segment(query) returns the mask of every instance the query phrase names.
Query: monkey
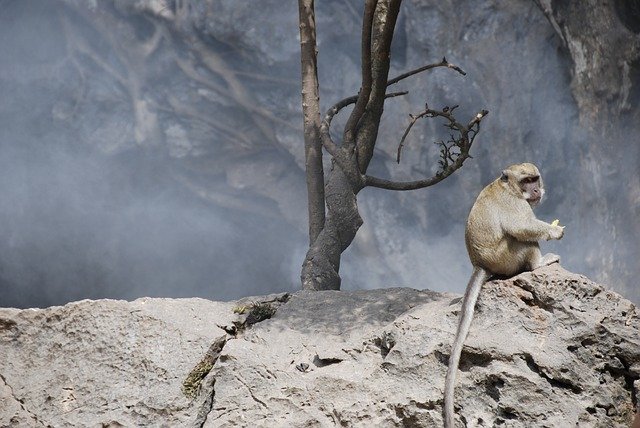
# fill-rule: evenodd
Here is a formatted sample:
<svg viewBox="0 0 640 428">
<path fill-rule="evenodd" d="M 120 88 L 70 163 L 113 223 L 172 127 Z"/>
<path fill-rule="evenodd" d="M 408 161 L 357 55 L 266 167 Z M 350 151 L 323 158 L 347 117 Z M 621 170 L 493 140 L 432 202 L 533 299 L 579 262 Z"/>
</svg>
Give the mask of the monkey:
<svg viewBox="0 0 640 428">
<path fill-rule="evenodd" d="M 538 220 L 533 212 L 533 208 L 540 203 L 545 193 L 542 178 L 537 167 L 529 162 L 510 166 L 502 171 L 501 176 L 484 188 L 480 193 L 471 209 L 466 223 L 465 236 L 466 247 L 473 269 L 462 303 L 456 335 L 451 350 L 445 381 L 444 400 L 445 428 L 454 428 L 454 392 L 456 376 L 463 344 L 468 334 L 472 320 L 477 299 L 483 284 L 493 276 L 509 277 L 522 272 L 531 270 L 560 261 L 559 256 L 551 253 L 541 256 L 538 240 L 562 239 L 565 230 L 555 222 L 551 224 Z"/>
</svg>

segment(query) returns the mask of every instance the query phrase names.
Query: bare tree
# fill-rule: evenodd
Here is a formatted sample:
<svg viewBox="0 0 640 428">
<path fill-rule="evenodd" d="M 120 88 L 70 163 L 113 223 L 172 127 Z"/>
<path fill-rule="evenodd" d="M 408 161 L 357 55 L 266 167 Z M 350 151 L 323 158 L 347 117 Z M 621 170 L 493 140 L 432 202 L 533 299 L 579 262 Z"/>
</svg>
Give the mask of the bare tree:
<svg viewBox="0 0 640 428">
<path fill-rule="evenodd" d="M 410 71 L 389 80 L 390 48 L 402 0 L 365 0 L 362 28 L 361 65 L 361 87 L 358 94 L 339 101 L 329 108 L 321 122 L 320 116 L 317 71 L 317 56 L 314 0 L 299 0 L 302 76 L 302 97 L 309 211 L 309 231 L 310 245 L 303 264 L 301 276 L 303 290 L 323 290 L 340 289 L 339 271 L 341 254 L 350 245 L 363 221 L 357 208 L 357 194 L 366 186 L 395 190 L 409 190 L 427 187 L 438 183 L 459 169 L 470 156 L 469 151 L 479 130 L 481 120 L 489 112 L 482 110 L 464 125 L 454 117 L 455 106 L 436 111 L 427 105 L 421 113 L 411 116 L 411 121 L 400 141 L 397 159 L 399 163 L 403 142 L 418 118 L 439 117 L 446 119 L 445 125 L 451 130 L 450 140 L 437 142 L 441 147 L 438 172 L 431 177 L 409 182 L 397 182 L 367 175 L 367 169 L 373 155 L 385 99 L 406 94 L 406 92 L 387 92 L 388 87 L 415 74 L 438 67 L 446 67 L 464 75 L 464 71 L 445 60 Z M 330 135 L 331 121 L 339 111 L 353 103 L 353 108 L 344 128 L 341 142 L 335 142 Z M 322 168 L 322 147 L 331 155 L 331 168 L 326 177 Z"/>
</svg>

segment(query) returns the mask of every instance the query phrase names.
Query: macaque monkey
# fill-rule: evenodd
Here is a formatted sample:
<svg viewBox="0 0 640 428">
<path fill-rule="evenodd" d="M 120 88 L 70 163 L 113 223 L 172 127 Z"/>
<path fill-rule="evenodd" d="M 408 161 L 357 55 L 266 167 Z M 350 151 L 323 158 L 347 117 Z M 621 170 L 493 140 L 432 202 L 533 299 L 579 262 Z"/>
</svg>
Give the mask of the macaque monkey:
<svg viewBox="0 0 640 428">
<path fill-rule="evenodd" d="M 454 386 L 462 348 L 471 324 L 475 306 L 481 287 L 492 275 L 511 276 L 559 261 L 559 256 L 552 254 L 541 255 L 538 240 L 562 239 L 564 228 L 558 225 L 556 220 L 550 224 L 537 219 L 531 209 L 540 202 L 545 193 L 541 176 L 536 166 L 530 163 L 524 163 L 511 166 L 502 171 L 501 176 L 483 189 L 477 198 L 470 212 L 466 225 L 465 238 L 467 250 L 473 267 L 473 271 L 463 299 L 456 336 L 452 347 L 446 376 L 444 398 L 445 428 L 454 428 Z"/>
</svg>

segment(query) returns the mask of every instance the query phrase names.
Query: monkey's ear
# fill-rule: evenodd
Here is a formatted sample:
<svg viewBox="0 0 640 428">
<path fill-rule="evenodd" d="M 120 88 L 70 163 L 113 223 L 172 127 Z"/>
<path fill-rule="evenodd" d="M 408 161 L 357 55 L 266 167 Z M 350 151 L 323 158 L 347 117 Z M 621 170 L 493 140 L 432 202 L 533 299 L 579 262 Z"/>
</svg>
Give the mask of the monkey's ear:
<svg viewBox="0 0 640 428">
<path fill-rule="evenodd" d="M 506 170 L 503 170 L 502 173 L 501 178 L 500 176 L 501 181 L 506 182 L 508 181 L 508 175 Z"/>
</svg>

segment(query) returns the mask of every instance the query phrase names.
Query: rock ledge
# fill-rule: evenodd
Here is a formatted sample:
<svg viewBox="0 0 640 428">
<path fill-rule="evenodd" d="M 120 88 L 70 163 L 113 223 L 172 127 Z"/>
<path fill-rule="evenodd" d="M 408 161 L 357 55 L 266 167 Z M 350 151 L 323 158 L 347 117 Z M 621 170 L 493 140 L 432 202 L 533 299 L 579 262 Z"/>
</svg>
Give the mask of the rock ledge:
<svg viewBox="0 0 640 428">
<path fill-rule="evenodd" d="M 65 306 L 34 310 L 0 309 L 0 426 L 263 426 L 268 427 L 363 426 L 442 426 L 442 391 L 447 360 L 460 306 L 460 296 L 403 288 L 348 292 L 310 292 L 249 298 L 236 302 L 214 302 L 201 299 L 141 299 L 131 302 L 107 300 L 74 302 Z M 627 427 L 632 420 L 640 389 L 640 313 L 632 303 L 583 277 L 555 265 L 506 280 L 487 282 L 481 294 L 474 322 L 462 356 L 456 400 L 459 425 L 471 427 L 571 426 L 590 427 Z M 247 321 L 251 306 L 263 301 L 271 319 Z"/>
</svg>

